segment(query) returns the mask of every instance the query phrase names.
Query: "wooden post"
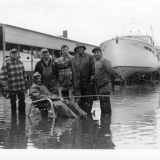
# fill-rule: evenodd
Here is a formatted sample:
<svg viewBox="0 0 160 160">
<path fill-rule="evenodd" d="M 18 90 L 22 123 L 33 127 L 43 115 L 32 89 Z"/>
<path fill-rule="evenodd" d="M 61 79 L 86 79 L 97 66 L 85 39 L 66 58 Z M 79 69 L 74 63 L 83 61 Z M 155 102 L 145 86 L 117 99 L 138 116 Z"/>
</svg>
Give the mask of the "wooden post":
<svg viewBox="0 0 160 160">
<path fill-rule="evenodd" d="M 20 59 L 20 44 L 18 44 L 18 56 Z"/>
<path fill-rule="evenodd" d="M 31 46 L 31 76 L 33 76 L 33 46 Z"/>
<path fill-rule="evenodd" d="M 41 59 L 42 57 L 41 53 L 40 55 L 39 52 L 36 47 L 34 47 L 39 58 Z"/>
<path fill-rule="evenodd" d="M 54 49 L 52 49 L 52 54 L 51 52 L 52 56 L 52 60 L 55 61 L 56 59 L 54 52 Z"/>
<path fill-rule="evenodd" d="M 3 31 L 3 63 L 5 60 L 5 52 L 6 48 L 5 37 L 5 27 L 4 24 L 2 29 Z"/>
</svg>

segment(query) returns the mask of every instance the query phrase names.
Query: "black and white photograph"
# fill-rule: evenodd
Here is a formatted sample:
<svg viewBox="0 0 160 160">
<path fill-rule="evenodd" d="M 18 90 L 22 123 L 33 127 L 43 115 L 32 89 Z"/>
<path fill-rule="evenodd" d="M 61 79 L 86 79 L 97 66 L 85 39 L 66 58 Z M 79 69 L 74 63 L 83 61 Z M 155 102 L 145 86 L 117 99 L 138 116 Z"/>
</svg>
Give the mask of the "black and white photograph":
<svg viewBox="0 0 160 160">
<path fill-rule="evenodd" d="M 2 159 L 10 160 L 51 159 L 75 160 L 82 159 L 89 159 L 93 160 L 108 159 L 113 160 L 117 159 L 130 160 L 148 159 L 159 160 L 158 154 L 160 147 L 160 0 L 0 0 L 0 148 L 2 152 Z"/>
</svg>

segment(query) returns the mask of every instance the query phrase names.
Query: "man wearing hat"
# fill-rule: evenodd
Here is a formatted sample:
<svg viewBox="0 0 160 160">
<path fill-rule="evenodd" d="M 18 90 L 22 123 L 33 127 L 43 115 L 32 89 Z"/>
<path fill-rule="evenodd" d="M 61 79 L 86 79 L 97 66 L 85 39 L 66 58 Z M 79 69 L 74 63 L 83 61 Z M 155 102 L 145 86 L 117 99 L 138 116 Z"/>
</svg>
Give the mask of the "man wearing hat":
<svg viewBox="0 0 160 160">
<path fill-rule="evenodd" d="M 36 64 L 34 72 L 38 72 L 42 75 L 43 79 L 43 85 L 45 85 L 50 92 L 54 94 L 59 95 L 58 86 L 58 72 L 56 68 L 55 67 L 54 63 L 50 57 L 49 54 L 50 56 L 50 54 L 47 48 L 43 48 L 42 50 L 41 48 L 42 59 Z"/>
<path fill-rule="evenodd" d="M 16 113 L 16 104 L 17 96 L 19 101 L 18 103 L 18 107 L 19 113 L 25 113 L 25 89 L 28 89 L 28 83 L 27 78 L 24 67 L 23 63 L 19 60 L 18 56 L 18 52 L 16 48 L 15 50 L 14 48 L 10 50 L 10 59 L 7 59 L 3 64 L 1 69 L 0 76 L 1 83 L 4 88 L 6 92 L 9 92 L 9 97 L 7 98 L 10 98 L 11 108 L 12 113 Z"/>
<path fill-rule="evenodd" d="M 91 113 L 92 106 L 93 102 L 93 97 L 88 95 L 92 95 L 91 88 L 91 87 L 93 84 L 94 76 L 95 72 L 94 63 L 94 59 L 92 55 L 85 53 L 86 47 L 81 43 L 77 43 L 75 48 L 74 49 L 74 50 L 76 53 L 77 54 L 66 63 L 58 63 L 57 65 L 58 69 L 61 68 L 61 69 L 66 67 L 66 68 L 71 66 L 72 71 L 73 83 L 73 88 L 75 99 L 78 104 L 85 112 L 90 113 Z"/>
<path fill-rule="evenodd" d="M 99 97 L 100 101 L 101 112 L 104 113 L 111 113 L 111 107 L 109 93 L 110 95 L 110 90 L 109 83 L 115 78 L 114 75 L 114 71 L 112 67 L 111 63 L 107 58 L 103 57 L 101 49 L 98 47 L 97 47 L 92 50 L 93 54 L 94 52 L 95 62 L 95 81 L 99 94 L 99 95 L 103 95 Z M 106 96 L 103 96 L 104 95 Z"/>
</svg>

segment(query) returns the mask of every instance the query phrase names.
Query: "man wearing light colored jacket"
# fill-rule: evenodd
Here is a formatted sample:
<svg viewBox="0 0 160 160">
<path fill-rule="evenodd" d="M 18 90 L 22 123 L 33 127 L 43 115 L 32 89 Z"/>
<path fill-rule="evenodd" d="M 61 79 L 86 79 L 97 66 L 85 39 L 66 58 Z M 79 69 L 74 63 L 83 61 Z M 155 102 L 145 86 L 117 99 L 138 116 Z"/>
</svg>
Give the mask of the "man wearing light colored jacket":
<svg viewBox="0 0 160 160">
<path fill-rule="evenodd" d="M 53 99 L 53 103 L 58 116 L 67 117 L 73 117 L 77 118 L 78 117 L 85 116 L 86 114 L 86 113 L 79 109 L 79 108 L 75 103 L 73 104 L 69 104 L 69 102 L 67 100 L 61 99 L 54 94 L 49 91 L 45 85 L 43 85 L 43 81 L 42 76 L 39 72 L 36 72 L 33 76 L 33 83 L 30 89 L 30 93 L 29 94 L 34 102 L 35 100 L 48 99 Z M 45 102 L 39 102 L 38 107 L 40 110 L 45 107 L 46 108 L 50 107 L 49 106 L 49 104 Z"/>
<path fill-rule="evenodd" d="M 94 52 L 95 64 L 95 81 L 99 94 L 99 95 L 103 95 L 99 97 L 100 101 L 101 112 L 104 113 L 111 113 L 111 107 L 109 93 L 110 95 L 110 88 L 109 83 L 115 78 L 114 74 L 114 70 L 113 70 L 111 62 L 105 57 L 102 54 L 101 48 L 97 47 L 92 50 L 93 54 Z"/>
</svg>

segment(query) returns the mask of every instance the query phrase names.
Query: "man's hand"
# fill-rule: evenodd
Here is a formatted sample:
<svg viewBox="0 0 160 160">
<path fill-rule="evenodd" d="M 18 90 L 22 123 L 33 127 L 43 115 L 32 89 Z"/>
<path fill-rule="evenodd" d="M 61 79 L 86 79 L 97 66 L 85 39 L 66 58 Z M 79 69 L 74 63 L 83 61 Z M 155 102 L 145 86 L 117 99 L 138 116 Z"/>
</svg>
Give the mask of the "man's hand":
<svg viewBox="0 0 160 160">
<path fill-rule="evenodd" d="M 79 104 L 80 100 L 80 98 L 76 98 L 75 102 L 78 104 Z"/>
<path fill-rule="evenodd" d="M 8 86 L 8 82 L 6 81 L 2 81 L 1 83 L 3 87 L 4 87 Z"/>
<path fill-rule="evenodd" d="M 56 60 L 55 62 L 54 60 L 53 65 L 57 66 L 58 62 Z"/>
<path fill-rule="evenodd" d="M 70 104 L 69 100 L 65 99 L 63 100 L 66 105 L 69 105 Z"/>
<path fill-rule="evenodd" d="M 29 89 L 29 85 L 27 84 L 25 84 L 26 88 L 27 91 Z"/>
<path fill-rule="evenodd" d="M 89 85 L 93 85 L 93 82 L 90 82 Z"/>
<path fill-rule="evenodd" d="M 9 90 L 8 86 L 5 86 L 3 87 L 4 91 L 8 91 Z"/>
</svg>

